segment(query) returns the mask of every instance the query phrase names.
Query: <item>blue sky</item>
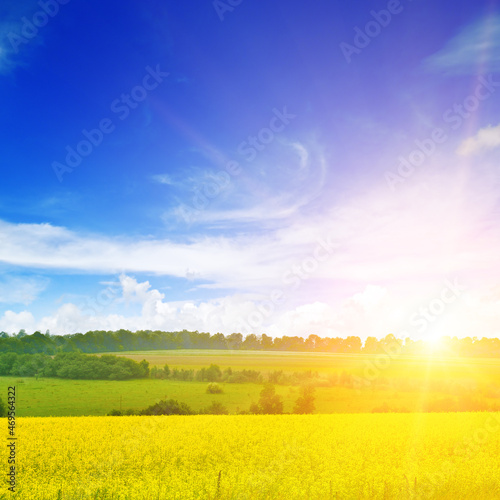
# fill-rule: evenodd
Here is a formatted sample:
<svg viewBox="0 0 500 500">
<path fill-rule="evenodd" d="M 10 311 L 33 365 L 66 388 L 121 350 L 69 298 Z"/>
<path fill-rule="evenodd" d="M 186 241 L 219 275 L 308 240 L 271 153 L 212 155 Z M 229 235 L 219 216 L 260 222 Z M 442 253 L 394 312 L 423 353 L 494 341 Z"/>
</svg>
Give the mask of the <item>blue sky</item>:
<svg viewBox="0 0 500 500">
<path fill-rule="evenodd" d="M 499 211 L 498 153 L 500 148 L 500 6 L 497 0 L 473 2 L 409 0 L 372 1 L 262 2 L 146 2 L 7 1 L 2 4 L 0 20 L 0 67 L 2 180 L 0 187 L 0 329 L 11 333 L 23 328 L 61 333 L 117 328 L 267 333 L 273 335 L 383 336 L 391 332 L 400 337 L 496 336 L 500 335 L 500 288 L 498 283 Z"/>
</svg>

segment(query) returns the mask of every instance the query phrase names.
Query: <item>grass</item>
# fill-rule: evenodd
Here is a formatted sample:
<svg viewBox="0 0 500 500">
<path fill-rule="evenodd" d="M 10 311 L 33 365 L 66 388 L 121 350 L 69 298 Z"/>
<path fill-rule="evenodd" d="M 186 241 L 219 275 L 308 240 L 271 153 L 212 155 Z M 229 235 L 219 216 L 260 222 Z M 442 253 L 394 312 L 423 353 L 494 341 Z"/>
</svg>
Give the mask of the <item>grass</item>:
<svg viewBox="0 0 500 500">
<path fill-rule="evenodd" d="M 223 394 L 206 394 L 207 382 L 186 382 L 163 380 L 142 379 L 123 381 L 109 381 L 69 380 L 53 378 L 38 378 L 0 377 L 2 400 L 6 400 L 7 386 L 16 385 L 16 403 L 18 416 L 102 416 L 107 414 L 113 409 L 129 409 L 140 410 L 162 399 L 171 398 L 184 402 L 196 410 L 206 407 L 214 400 L 223 402 L 232 413 L 248 408 L 250 402 L 258 399 L 261 386 L 254 384 L 225 384 Z"/>
<path fill-rule="evenodd" d="M 219 401 L 227 407 L 231 413 L 247 410 L 251 402 L 258 400 L 262 386 L 257 384 L 221 384 L 224 390 L 222 394 L 206 394 L 207 382 L 185 382 L 143 379 L 126 381 L 100 381 L 22 378 L 14 377 L 0 377 L 0 384 L 3 394 L 7 394 L 7 386 L 15 385 L 17 394 L 16 403 L 18 416 L 42 417 L 53 416 L 104 416 L 114 409 L 142 409 L 162 399 L 172 398 L 186 403 L 196 411 L 210 405 L 211 401 Z M 331 388 L 318 388 L 316 392 L 316 405 L 317 413 L 357 413 L 370 412 L 385 401 L 394 406 L 401 406 L 403 400 L 409 405 L 416 395 L 410 393 L 402 395 L 389 391 L 363 391 L 362 395 L 354 394 L 354 390 L 338 387 Z M 291 412 L 299 393 L 299 387 L 277 386 L 277 393 L 283 396 L 286 412 Z"/>
<path fill-rule="evenodd" d="M 155 403 L 161 399 L 172 398 L 186 403 L 196 411 L 210 405 L 212 401 L 220 401 L 232 413 L 248 409 L 251 403 L 258 400 L 262 386 L 257 384 L 223 384 L 223 394 L 206 394 L 207 382 L 188 382 L 144 379 L 124 381 L 100 381 L 52 379 L 42 378 L 0 377 L 0 396 L 5 402 L 7 395 L 7 387 L 13 385 L 17 387 L 17 415 L 22 416 L 63 416 L 106 415 L 113 409 L 130 409 L 139 410 Z M 412 390 L 403 383 L 398 389 L 365 387 L 360 390 L 337 386 L 316 388 L 316 413 L 367 413 L 387 402 L 390 408 L 404 408 L 409 411 L 418 411 L 424 401 L 448 397 L 438 382 L 462 382 L 473 388 L 484 386 L 496 387 L 496 391 L 483 398 L 489 403 L 494 403 L 500 389 L 500 359 L 445 359 L 402 356 L 391 361 L 385 369 L 377 371 L 377 376 L 386 378 L 389 384 L 394 381 L 418 381 L 419 390 Z M 368 367 L 374 367 L 379 358 L 371 355 L 246 351 L 186 350 L 170 351 L 148 351 L 117 354 L 137 360 L 146 359 L 153 365 L 162 366 L 167 364 L 172 368 L 191 368 L 198 369 L 217 363 L 222 369 L 230 367 L 235 370 L 252 369 L 267 373 L 274 370 L 282 370 L 287 373 L 311 370 L 324 374 L 340 374 L 344 371 L 363 377 Z M 277 386 L 277 393 L 283 397 L 285 412 L 291 412 L 299 393 L 299 388 L 295 386 Z"/>
</svg>

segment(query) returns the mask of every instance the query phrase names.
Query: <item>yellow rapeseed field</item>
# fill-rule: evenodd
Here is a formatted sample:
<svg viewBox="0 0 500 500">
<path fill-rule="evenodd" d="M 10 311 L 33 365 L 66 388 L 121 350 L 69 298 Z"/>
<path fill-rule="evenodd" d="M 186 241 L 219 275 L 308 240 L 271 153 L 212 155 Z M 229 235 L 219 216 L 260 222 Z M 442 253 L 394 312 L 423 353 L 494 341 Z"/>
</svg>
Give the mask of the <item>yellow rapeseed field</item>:
<svg viewBox="0 0 500 500">
<path fill-rule="evenodd" d="M 131 499 L 136 500 L 181 499 L 342 499 L 383 498 L 500 499 L 500 413 L 463 413 L 458 414 L 396 414 L 240 416 L 98 417 L 19 418 L 17 422 L 17 485 L 15 495 L 8 491 L 6 479 L 0 497 L 19 500 Z M 7 448 L 3 446 L 2 464 L 7 471 Z M 6 419 L 1 419 L 6 430 Z"/>
</svg>

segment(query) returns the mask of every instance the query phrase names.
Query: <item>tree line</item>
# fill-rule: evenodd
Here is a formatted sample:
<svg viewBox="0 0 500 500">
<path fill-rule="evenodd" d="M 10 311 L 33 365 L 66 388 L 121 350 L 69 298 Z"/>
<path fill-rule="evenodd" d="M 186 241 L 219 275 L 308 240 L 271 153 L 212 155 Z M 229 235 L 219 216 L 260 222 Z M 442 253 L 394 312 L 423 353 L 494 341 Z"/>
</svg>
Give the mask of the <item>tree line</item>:
<svg viewBox="0 0 500 500">
<path fill-rule="evenodd" d="M 29 336 L 23 329 L 13 336 L 0 331 L 0 352 L 14 352 L 27 354 L 42 353 L 54 355 L 59 352 L 71 352 L 96 353 L 130 351 L 183 349 L 265 350 L 346 353 L 364 353 L 371 354 L 384 353 L 398 347 L 401 354 L 417 355 L 426 353 L 429 347 L 425 341 L 415 341 L 409 338 L 397 340 L 394 335 L 390 334 L 383 338 L 368 337 L 364 343 L 356 336 L 329 338 L 311 334 L 307 338 L 286 336 L 273 338 L 265 334 L 260 335 L 252 334 L 244 336 L 240 333 L 225 334 L 182 330 L 173 332 L 142 330 L 135 332 L 121 329 L 117 331 L 92 331 L 63 335 L 51 335 L 49 331 L 44 334 L 38 331 Z M 500 339 L 470 337 L 462 338 L 442 337 L 441 348 L 448 356 L 500 357 Z"/>
<path fill-rule="evenodd" d="M 123 380 L 149 377 L 149 363 L 145 360 L 137 362 L 128 358 L 111 355 L 93 356 L 77 352 L 65 353 L 59 353 L 52 357 L 47 354 L 18 354 L 14 352 L 0 354 L 0 376 L 47 377 L 53 377 L 69 379 L 108 380 Z"/>
</svg>

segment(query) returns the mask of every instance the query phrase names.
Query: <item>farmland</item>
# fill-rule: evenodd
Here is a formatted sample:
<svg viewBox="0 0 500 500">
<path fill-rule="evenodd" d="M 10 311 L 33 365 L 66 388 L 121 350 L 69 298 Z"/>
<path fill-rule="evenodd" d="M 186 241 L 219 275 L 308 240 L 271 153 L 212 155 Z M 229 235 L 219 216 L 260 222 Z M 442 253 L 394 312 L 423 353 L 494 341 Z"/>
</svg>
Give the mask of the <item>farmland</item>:
<svg viewBox="0 0 500 500">
<path fill-rule="evenodd" d="M 500 418 L 498 414 L 478 413 L 454 414 L 312 415 L 127 417 L 19 418 L 17 434 L 20 442 L 17 499 L 61 500 L 112 499 L 144 500 L 163 499 L 291 499 L 434 499 L 492 499 L 500 497 Z"/>
<path fill-rule="evenodd" d="M 316 390 L 316 413 L 369 413 L 386 403 L 389 408 L 410 411 L 420 411 L 425 402 L 464 394 L 472 394 L 491 407 L 500 403 L 500 359 L 418 357 L 400 356 L 383 365 L 387 358 L 360 354 L 296 353 L 288 352 L 175 350 L 120 353 L 137 361 L 145 359 L 153 366 L 192 369 L 198 370 L 211 364 L 217 364 L 223 369 L 231 367 L 235 370 L 257 370 L 266 375 L 275 370 L 291 373 L 317 372 L 321 377 L 340 376 L 344 373 L 356 376 L 361 382 L 356 386 L 319 384 Z M 4 395 L 8 386 L 15 385 L 18 391 L 18 416 L 104 416 L 114 409 L 142 409 L 161 399 L 172 398 L 186 403 L 197 411 L 216 400 L 225 405 L 231 414 L 247 409 L 252 402 L 257 400 L 262 385 L 252 383 L 222 383 L 223 393 L 215 395 L 206 394 L 206 382 L 148 379 L 119 381 L 99 380 L 65 380 L 56 378 L 0 377 L 0 394 Z M 283 398 L 285 412 L 290 412 L 298 395 L 298 386 L 277 384 L 276 390 Z M 371 370 L 375 370 L 376 379 L 371 379 Z"/>
<path fill-rule="evenodd" d="M 426 401 L 477 392 L 487 403 L 498 403 L 500 364 L 495 360 L 425 357 L 383 358 L 372 355 L 302 353 L 203 351 L 152 351 L 119 354 L 139 361 L 145 358 L 153 366 L 169 365 L 171 369 L 199 370 L 211 364 L 235 370 L 258 370 L 264 379 L 277 370 L 287 374 L 312 372 L 316 386 L 314 415 L 235 415 L 258 399 L 262 383 L 221 383 L 222 394 L 206 394 L 207 382 L 144 378 L 132 380 L 77 380 L 37 377 L 2 377 L 0 390 L 6 395 L 8 386 L 16 386 L 17 499 L 64 500 L 242 499 L 428 499 L 491 499 L 500 497 L 500 412 L 422 413 Z M 231 415 L 155 416 L 107 417 L 111 409 L 141 409 L 167 398 L 183 401 L 197 412 L 214 401 L 222 403 Z M 299 384 L 276 384 L 276 391 L 283 399 L 285 413 L 291 413 L 300 390 Z M 351 375 L 369 383 L 365 385 L 329 384 L 328 380 L 350 380 Z M 371 411 L 385 404 L 387 413 L 375 414 Z M 393 409 L 405 407 L 405 413 L 389 413 Z M 367 368 L 376 370 L 374 379 Z"/>
<path fill-rule="evenodd" d="M 500 359 L 492 358 L 472 358 L 398 355 L 390 359 L 390 363 L 382 365 L 382 360 L 387 359 L 388 355 L 309 352 L 223 350 L 180 350 L 136 351 L 108 353 L 127 357 L 137 361 L 145 359 L 153 366 L 162 366 L 167 363 L 170 367 L 199 369 L 212 363 L 217 364 L 222 368 L 251 369 L 266 371 L 281 370 L 288 372 L 313 370 L 323 374 L 337 373 L 344 370 L 364 377 L 367 367 L 381 365 L 380 373 L 387 377 L 399 376 L 436 379 L 454 377 L 463 378 L 472 377 L 479 381 L 495 380 L 500 383 Z"/>
</svg>

